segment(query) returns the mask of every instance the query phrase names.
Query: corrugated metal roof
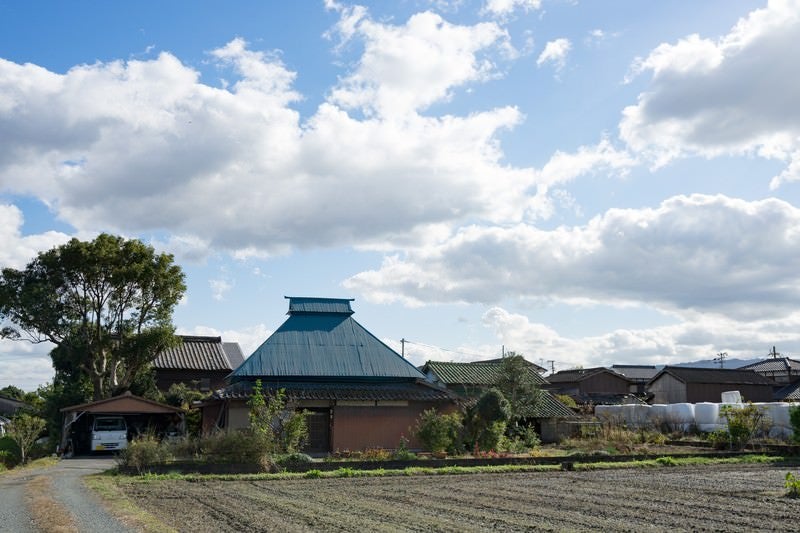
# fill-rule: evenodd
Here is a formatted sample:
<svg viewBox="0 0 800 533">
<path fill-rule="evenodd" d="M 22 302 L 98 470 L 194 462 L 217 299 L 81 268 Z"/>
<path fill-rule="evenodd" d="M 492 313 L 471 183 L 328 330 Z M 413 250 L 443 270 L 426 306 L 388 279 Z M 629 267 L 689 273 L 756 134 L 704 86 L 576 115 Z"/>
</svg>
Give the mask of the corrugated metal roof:
<svg viewBox="0 0 800 533">
<path fill-rule="evenodd" d="M 392 378 L 413 379 L 424 379 L 423 375 L 409 362 L 370 333 L 348 314 L 328 312 L 316 313 L 291 313 L 288 319 L 231 374 L 231 381 L 261 377 L 270 379 L 291 377 L 298 378 L 348 378 L 372 380 Z"/>
<path fill-rule="evenodd" d="M 800 372 L 800 362 L 789 358 L 770 358 L 758 362 L 749 364 L 739 368 L 741 370 L 752 370 L 756 372 L 790 372 L 788 371 Z"/>
<path fill-rule="evenodd" d="M 418 382 L 392 383 L 313 382 L 268 382 L 263 385 L 265 391 L 273 392 L 279 389 L 284 389 L 288 398 L 296 400 L 330 400 L 353 401 L 394 401 L 398 400 L 419 401 L 452 401 L 455 397 L 448 391 Z M 250 397 L 254 385 L 252 381 L 240 381 L 217 391 L 213 394 L 212 399 L 246 399 Z"/>
<path fill-rule="evenodd" d="M 153 362 L 153 366 L 157 369 L 215 370 L 223 370 L 230 371 L 235 368 L 228 356 L 220 337 L 196 336 L 180 336 L 182 342 L 177 346 L 166 350 L 160 353 Z M 234 352 L 233 347 L 228 350 Z"/>
<path fill-rule="evenodd" d="M 745 384 L 768 385 L 774 385 L 774 381 L 751 370 L 727 369 L 703 368 L 665 366 L 650 382 L 657 380 L 664 373 L 668 373 L 685 383 L 732 384 L 730 385 Z"/>
<path fill-rule="evenodd" d="M 450 385 L 456 384 L 473 385 L 493 385 L 497 383 L 500 373 L 501 361 L 495 362 L 476 362 L 472 363 L 428 361 L 423 367 L 423 373 L 431 372 L 443 383 Z M 528 370 L 535 383 L 540 384 L 546 383 L 545 379 L 531 366 Z"/>
<path fill-rule="evenodd" d="M 344 314 L 348 315 L 353 314 L 350 303 L 354 299 L 315 298 L 317 297 L 286 297 L 290 302 L 288 314 L 299 313 L 325 313 Z"/>
</svg>

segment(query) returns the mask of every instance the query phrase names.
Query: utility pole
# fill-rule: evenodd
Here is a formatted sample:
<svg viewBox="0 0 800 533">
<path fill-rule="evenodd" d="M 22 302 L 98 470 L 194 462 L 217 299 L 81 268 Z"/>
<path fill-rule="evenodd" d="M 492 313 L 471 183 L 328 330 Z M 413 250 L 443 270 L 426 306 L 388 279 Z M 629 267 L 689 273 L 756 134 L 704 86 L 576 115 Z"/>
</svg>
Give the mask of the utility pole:
<svg viewBox="0 0 800 533">
<path fill-rule="evenodd" d="M 405 346 L 406 340 L 403 338 L 401 338 L 401 355 L 404 359 L 405 355 Z"/>
<path fill-rule="evenodd" d="M 505 344 L 501 345 L 501 355 L 504 359 L 505 355 L 505 350 L 504 345 Z"/>
<path fill-rule="evenodd" d="M 551 370 L 551 374 L 553 374 L 555 373 L 554 366 L 555 361 L 553 360 L 549 360 L 546 362 L 550 363 Z"/>
<path fill-rule="evenodd" d="M 728 356 L 727 352 L 719 352 L 716 358 L 712 361 L 720 363 L 719 364 L 721 369 L 724 368 L 724 361 L 727 357 Z"/>
<path fill-rule="evenodd" d="M 771 351 L 767 354 L 770 355 L 775 359 L 779 357 L 781 354 L 776 351 L 776 347 L 774 346 L 773 346 Z"/>
</svg>

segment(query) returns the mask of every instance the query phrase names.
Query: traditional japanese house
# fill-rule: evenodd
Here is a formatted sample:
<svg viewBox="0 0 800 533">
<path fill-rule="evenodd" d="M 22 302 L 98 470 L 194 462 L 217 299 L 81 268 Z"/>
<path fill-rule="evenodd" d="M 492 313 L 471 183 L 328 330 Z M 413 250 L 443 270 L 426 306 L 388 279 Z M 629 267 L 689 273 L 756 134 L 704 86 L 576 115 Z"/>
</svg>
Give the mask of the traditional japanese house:
<svg viewBox="0 0 800 533">
<path fill-rule="evenodd" d="M 203 407 L 203 426 L 206 432 L 220 427 L 229 430 L 247 427 L 249 420 L 247 403 L 257 379 L 268 393 L 283 389 L 292 407 L 310 411 L 308 451 L 320 453 L 342 450 L 359 450 L 373 447 L 396 448 L 402 436 L 409 440 L 412 448 L 418 445 L 413 434 L 413 425 L 423 410 L 433 407 L 445 411 L 456 408 L 455 395 L 430 383 L 418 369 L 368 331 L 352 317 L 351 299 L 289 297 L 288 319 L 231 374 L 228 385 L 217 391 Z"/>
</svg>

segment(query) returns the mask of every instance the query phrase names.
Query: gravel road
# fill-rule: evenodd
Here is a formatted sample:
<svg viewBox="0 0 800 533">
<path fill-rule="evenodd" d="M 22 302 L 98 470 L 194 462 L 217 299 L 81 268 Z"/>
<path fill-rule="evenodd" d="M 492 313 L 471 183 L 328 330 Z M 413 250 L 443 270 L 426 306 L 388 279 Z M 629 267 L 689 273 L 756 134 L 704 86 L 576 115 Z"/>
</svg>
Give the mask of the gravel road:
<svg viewBox="0 0 800 533">
<path fill-rule="evenodd" d="M 88 457 L 61 460 L 57 465 L 46 468 L 26 470 L 20 473 L 11 472 L 0 477 L 0 532 L 33 533 L 37 531 L 32 522 L 25 496 L 26 484 L 31 480 L 39 476 L 46 476 L 50 479 L 53 489 L 52 497 L 70 511 L 80 532 L 125 532 L 132 531 L 105 511 L 95 495 L 85 487 L 81 479 L 85 475 L 98 473 L 111 468 L 115 465 L 113 457 Z"/>
</svg>

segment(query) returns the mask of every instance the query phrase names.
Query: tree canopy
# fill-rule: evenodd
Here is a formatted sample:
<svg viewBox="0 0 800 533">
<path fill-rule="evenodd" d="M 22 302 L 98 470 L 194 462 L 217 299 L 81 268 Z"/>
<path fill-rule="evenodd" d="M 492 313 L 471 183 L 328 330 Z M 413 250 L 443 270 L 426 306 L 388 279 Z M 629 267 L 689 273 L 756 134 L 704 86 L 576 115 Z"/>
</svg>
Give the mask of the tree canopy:
<svg viewBox="0 0 800 533">
<path fill-rule="evenodd" d="M 540 398 L 541 392 L 537 381 L 533 374 L 534 370 L 521 354 L 513 352 L 508 352 L 501 361 L 497 387 L 510 404 L 510 420 L 516 424 L 532 415 Z"/>
<path fill-rule="evenodd" d="M 128 389 L 140 373 L 147 370 L 158 353 L 177 342 L 172 323 L 172 312 L 186 289 L 183 273 L 170 254 L 157 254 L 153 248 L 137 240 L 102 234 L 90 242 L 73 239 L 63 245 L 41 253 L 22 270 L 4 268 L 0 276 L 0 318 L 4 325 L 0 334 L 6 338 L 27 340 L 35 343 L 48 341 L 56 345 L 51 354 L 55 371 L 66 373 L 76 380 L 79 373 L 91 381 L 94 399 L 102 399 Z"/>
</svg>

